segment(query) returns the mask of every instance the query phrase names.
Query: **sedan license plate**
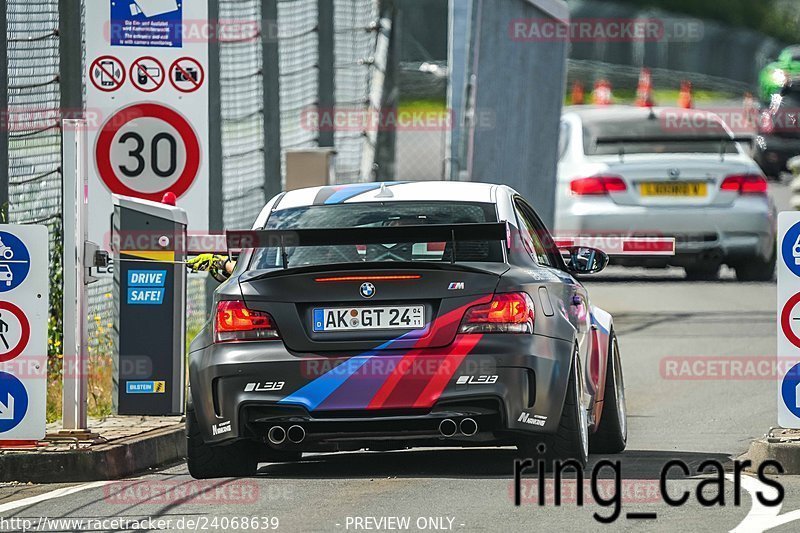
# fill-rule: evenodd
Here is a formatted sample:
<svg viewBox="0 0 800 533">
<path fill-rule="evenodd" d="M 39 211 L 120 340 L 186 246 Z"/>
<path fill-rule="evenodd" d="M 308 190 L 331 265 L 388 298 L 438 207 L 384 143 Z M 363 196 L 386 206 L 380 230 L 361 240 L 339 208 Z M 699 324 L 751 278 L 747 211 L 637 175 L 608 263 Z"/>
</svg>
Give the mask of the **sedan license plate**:
<svg viewBox="0 0 800 533">
<path fill-rule="evenodd" d="M 424 315 L 424 308 L 421 304 L 412 306 L 398 306 L 355 308 L 317 308 L 313 310 L 313 331 L 318 332 L 347 331 L 391 329 L 421 329 L 425 328 Z"/>
<path fill-rule="evenodd" d="M 707 195 L 707 184 L 703 182 L 687 182 L 681 183 L 659 182 L 647 182 L 640 185 L 640 192 L 641 196 L 680 197 L 703 197 Z"/>
</svg>

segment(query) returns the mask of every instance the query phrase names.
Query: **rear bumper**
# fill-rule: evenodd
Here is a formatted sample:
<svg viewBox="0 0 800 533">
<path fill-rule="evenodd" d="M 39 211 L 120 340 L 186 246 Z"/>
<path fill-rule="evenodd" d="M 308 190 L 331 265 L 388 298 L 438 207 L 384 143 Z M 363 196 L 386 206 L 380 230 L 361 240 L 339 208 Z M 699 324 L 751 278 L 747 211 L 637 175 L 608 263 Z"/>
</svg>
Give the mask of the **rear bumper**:
<svg viewBox="0 0 800 533">
<path fill-rule="evenodd" d="M 386 446 L 459 445 L 505 443 L 516 433 L 553 433 L 558 424 L 565 395 L 573 347 L 570 342 L 534 335 L 485 335 L 473 351 L 450 369 L 446 360 L 419 353 L 410 366 L 402 366 L 403 354 L 390 352 L 374 355 L 371 363 L 362 365 L 320 403 L 316 393 L 341 372 L 360 357 L 322 357 L 288 353 L 281 342 L 216 344 L 190 354 L 190 378 L 192 402 L 206 443 L 213 444 L 230 442 L 239 439 L 254 439 L 269 443 L 268 434 L 271 427 L 278 426 L 287 429 L 293 425 L 302 426 L 306 435 L 301 443 L 282 442 L 279 447 L 306 451 Z M 401 367 L 403 376 L 381 407 L 375 407 L 375 396 L 364 392 L 376 389 L 375 379 L 385 383 Z M 460 429 L 452 437 L 444 438 L 439 427 L 443 420 L 454 420 L 458 426 L 467 417 L 477 422 L 478 430 L 474 435 L 465 435 Z M 438 379 L 442 383 L 438 393 L 430 384 Z"/>
<path fill-rule="evenodd" d="M 575 201 L 569 206 L 559 210 L 557 214 L 556 233 L 561 238 L 575 235 L 621 237 L 632 236 L 672 237 L 676 239 L 676 255 L 672 258 L 640 258 L 638 262 L 658 261 L 668 264 L 679 264 L 689 258 L 711 253 L 716 254 L 723 260 L 733 260 L 758 256 L 766 259 L 770 257 L 775 237 L 775 215 L 771 202 L 763 197 L 739 197 L 731 207 L 699 207 L 685 208 L 628 206 L 616 204 L 609 198 L 591 198 Z M 636 257 L 626 257 L 623 262 L 628 264 L 637 263 Z"/>
</svg>

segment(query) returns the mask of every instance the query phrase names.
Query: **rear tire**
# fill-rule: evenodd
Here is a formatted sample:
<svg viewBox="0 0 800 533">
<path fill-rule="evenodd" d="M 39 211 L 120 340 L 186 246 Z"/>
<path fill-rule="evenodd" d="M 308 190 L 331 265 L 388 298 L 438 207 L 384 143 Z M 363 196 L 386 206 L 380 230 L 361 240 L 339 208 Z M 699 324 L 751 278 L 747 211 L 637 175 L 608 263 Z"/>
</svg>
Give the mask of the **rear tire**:
<svg viewBox="0 0 800 533">
<path fill-rule="evenodd" d="M 719 276 L 720 264 L 707 264 L 699 263 L 689 266 L 685 266 L 684 268 L 687 280 L 694 281 L 716 281 Z"/>
<path fill-rule="evenodd" d="M 624 391 L 624 382 L 622 368 L 617 339 L 612 329 L 610 336 L 604 390 L 603 407 L 600 418 L 600 424 L 597 430 L 590 438 L 590 452 L 597 453 L 615 454 L 622 452 L 626 448 L 627 434 L 627 412 Z"/>
<path fill-rule="evenodd" d="M 588 413 L 582 404 L 583 378 L 577 346 L 571 367 L 565 400 L 556 434 L 544 437 L 531 436 L 523 438 L 517 445 L 520 456 L 527 458 L 536 458 L 543 455 L 548 472 L 553 468 L 554 461 L 574 460 L 584 469 L 588 461 L 589 444 L 588 425 Z"/>
<path fill-rule="evenodd" d="M 228 477 L 244 477 L 256 474 L 258 465 L 258 450 L 255 443 L 247 441 L 239 441 L 229 445 L 221 446 L 215 446 L 209 445 L 204 442 L 196 416 L 193 409 L 187 409 L 186 418 L 187 446 L 187 462 L 190 475 L 196 479 L 204 479 Z"/>
<path fill-rule="evenodd" d="M 771 258 L 766 260 L 760 257 L 754 257 L 746 261 L 735 266 L 737 280 L 743 282 L 767 282 L 773 280 L 776 266 L 776 252 L 774 249 Z"/>
</svg>

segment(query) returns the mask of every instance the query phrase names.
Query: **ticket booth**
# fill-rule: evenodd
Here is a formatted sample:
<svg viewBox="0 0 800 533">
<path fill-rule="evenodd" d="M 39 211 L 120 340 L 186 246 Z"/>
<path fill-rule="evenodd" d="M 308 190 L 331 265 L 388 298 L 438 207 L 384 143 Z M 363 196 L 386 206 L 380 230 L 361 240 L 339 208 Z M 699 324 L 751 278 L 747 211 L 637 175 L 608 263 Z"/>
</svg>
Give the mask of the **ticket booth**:
<svg viewBox="0 0 800 533">
<path fill-rule="evenodd" d="M 186 297 L 186 267 L 187 217 L 184 210 L 170 205 L 113 194 L 112 243 L 114 266 L 114 297 L 117 332 L 117 348 L 114 355 L 114 396 L 116 412 L 123 415 L 177 415 L 183 413 L 185 389 Z"/>
</svg>

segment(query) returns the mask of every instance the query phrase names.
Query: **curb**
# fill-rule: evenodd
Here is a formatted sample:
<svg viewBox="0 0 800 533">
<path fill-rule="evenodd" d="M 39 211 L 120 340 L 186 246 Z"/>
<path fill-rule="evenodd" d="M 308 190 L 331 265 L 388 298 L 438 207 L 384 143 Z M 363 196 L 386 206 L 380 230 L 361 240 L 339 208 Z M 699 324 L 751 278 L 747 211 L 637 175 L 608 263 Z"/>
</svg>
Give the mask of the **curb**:
<svg viewBox="0 0 800 533">
<path fill-rule="evenodd" d="M 178 461 L 186 456 L 186 438 L 184 426 L 181 424 L 130 437 L 118 439 L 110 443 L 92 446 L 86 449 L 63 451 L 12 451 L 0 454 L 0 481 L 12 481 L 41 483 L 64 482 L 80 482 L 116 479 L 149 469 Z"/>
<path fill-rule="evenodd" d="M 800 474 L 800 442 L 790 442 L 773 439 L 762 438 L 752 441 L 748 451 L 742 458 L 752 461 L 752 465 L 751 470 L 756 471 L 762 462 L 768 460 L 778 461 L 782 466 L 786 475 L 795 475 Z"/>
</svg>

